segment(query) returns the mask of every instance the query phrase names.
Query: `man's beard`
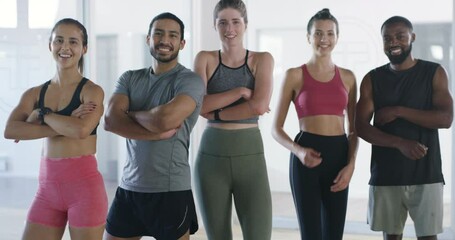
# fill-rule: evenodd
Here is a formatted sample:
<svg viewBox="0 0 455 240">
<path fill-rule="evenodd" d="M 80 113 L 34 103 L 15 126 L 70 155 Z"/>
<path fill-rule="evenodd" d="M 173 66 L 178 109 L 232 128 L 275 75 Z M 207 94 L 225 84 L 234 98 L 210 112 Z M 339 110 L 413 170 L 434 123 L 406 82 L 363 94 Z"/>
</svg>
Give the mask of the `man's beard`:
<svg viewBox="0 0 455 240">
<path fill-rule="evenodd" d="M 399 55 L 392 55 L 390 52 L 390 50 L 386 52 L 387 57 L 388 57 L 390 62 L 393 64 L 399 64 L 403 63 L 410 54 L 412 49 L 412 43 L 411 43 L 408 49 L 403 49 L 402 53 Z"/>
<path fill-rule="evenodd" d="M 167 58 L 161 57 L 155 50 L 160 46 L 156 46 L 155 48 L 150 50 L 151 55 L 159 62 L 163 63 L 167 63 L 172 61 L 178 57 L 179 51 L 176 52 L 172 54 L 168 57 Z"/>
</svg>

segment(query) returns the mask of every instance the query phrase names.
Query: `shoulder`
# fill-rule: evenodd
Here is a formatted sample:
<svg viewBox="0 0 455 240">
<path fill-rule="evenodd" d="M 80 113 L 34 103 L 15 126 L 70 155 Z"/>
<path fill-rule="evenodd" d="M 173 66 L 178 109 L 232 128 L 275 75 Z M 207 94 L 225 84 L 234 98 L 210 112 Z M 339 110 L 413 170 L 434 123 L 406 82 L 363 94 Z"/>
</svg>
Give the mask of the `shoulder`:
<svg viewBox="0 0 455 240">
<path fill-rule="evenodd" d="M 349 69 L 344 68 L 340 67 L 338 67 L 340 75 L 341 78 L 343 82 L 348 83 L 350 85 L 355 84 L 356 80 L 355 74 Z"/>
<path fill-rule="evenodd" d="M 258 63 L 268 62 L 273 63 L 274 60 L 272 55 L 268 52 L 261 52 L 253 51 L 249 51 L 249 59 L 250 57 L 253 62 L 260 62 Z"/>
<path fill-rule="evenodd" d="M 86 84 L 85 84 L 83 89 L 82 90 L 83 95 L 92 96 L 98 97 L 96 96 L 103 97 L 104 97 L 104 92 L 101 86 L 100 86 L 89 79 L 88 80 Z"/>
<path fill-rule="evenodd" d="M 196 56 L 195 57 L 195 62 L 197 63 L 206 62 L 210 62 L 214 60 L 218 59 L 218 51 L 216 50 L 212 51 L 202 51 L 198 52 Z"/>
</svg>

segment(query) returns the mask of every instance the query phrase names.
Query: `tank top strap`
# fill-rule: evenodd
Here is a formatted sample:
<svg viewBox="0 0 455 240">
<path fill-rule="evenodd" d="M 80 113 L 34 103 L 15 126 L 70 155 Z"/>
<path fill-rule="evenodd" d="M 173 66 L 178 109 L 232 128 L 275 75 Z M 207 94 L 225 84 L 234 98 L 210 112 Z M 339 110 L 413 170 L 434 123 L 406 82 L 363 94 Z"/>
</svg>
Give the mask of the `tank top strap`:
<svg viewBox="0 0 455 240">
<path fill-rule="evenodd" d="M 219 61 L 219 65 L 222 64 L 221 51 L 221 50 L 218 51 Z"/>
<path fill-rule="evenodd" d="M 48 86 L 51 82 L 51 80 L 50 80 L 46 82 L 45 82 L 42 87 L 40 91 L 40 94 L 38 102 L 38 106 L 42 109 L 44 108 L 44 100 L 45 94 L 47 90 Z"/>
<path fill-rule="evenodd" d="M 74 96 L 79 98 L 81 97 L 79 97 L 83 87 L 86 83 L 89 80 L 86 78 L 84 76 L 78 85 L 75 91 Z"/>
<path fill-rule="evenodd" d="M 248 59 L 249 51 L 247 48 L 246 50 L 245 63 L 243 64 L 247 65 Z"/>
</svg>

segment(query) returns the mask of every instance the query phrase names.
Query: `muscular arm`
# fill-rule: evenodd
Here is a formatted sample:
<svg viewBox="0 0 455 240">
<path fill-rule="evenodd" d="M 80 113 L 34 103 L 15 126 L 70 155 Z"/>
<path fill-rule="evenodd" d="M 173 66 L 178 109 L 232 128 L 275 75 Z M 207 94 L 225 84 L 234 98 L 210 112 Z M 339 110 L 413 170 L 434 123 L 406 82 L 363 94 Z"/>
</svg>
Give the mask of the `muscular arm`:
<svg viewBox="0 0 455 240">
<path fill-rule="evenodd" d="M 448 79 L 446 71 L 440 66 L 436 71 L 433 80 L 433 108 L 430 110 L 420 110 L 399 106 L 382 108 L 376 115 L 376 122 L 379 124 L 385 124 L 394 120 L 397 118 L 401 118 L 423 127 L 432 129 L 441 128 L 448 128 L 451 126 L 453 118 L 453 101 L 448 88 Z"/>
<path fill-rule="evenodd" d="M 109 102 L 107 110 L 104 118 L 105 122 L 104 127 L 106 131 L 112 132 L 126 138 L 142 140 L 158 140 L 164 138 L 161 134 L 157 132 L 152 132 L 148 130 L 142 126 L 127 114 L 129 107 L 129 100 L 127 95 L 119 94 L 114 94 L 111 98 Z"/>
<path fill-rule="evenodd" d="M 18 105 L 13 110 L 8 118 L 4 132 L 4 136 L 6 139 L 23 140 L 40 139 L 38 138 L 50 137 L 60 135 L 47 125 L 41 125 L 38 121 L 31 122 L 27 122 L 27 120 L 32 113 L 36 115 L 36 111 L 34 112 L 37 97 L 39 93 L 39 87 L 28 89 L 24 94 L 23 94 Z"/>
<path fill-rule="evenodd" d="M 404 155 L 411 159 L 418 159 L 422 157 L 426 154 L 425 146 L 415 141 L 405 139 L 386 133 L 371 125 L 371 121 L 374 111 L 374 105 L 372 91 L 371 79 L 370 75 L 366 75 L 362 81 L 360 89 L 360 97 L 356 107 L 355 122 L 357 133 L 360 137 L 371 144 L 379 146 L 399 149 Z"/>
<path fill-rule="evenodd" d="M 95 106 L 90 114 L 86 114 L 80 117 L 68 116 L 61 115 L 57 114 L 50 114 L 44 116 L 44 122 L 61 135 L 72 138 L 83 139 L 88 137 L 96 126 L 97 126 L 104 111 L 103 103 L 104 95 L 102 88 L 95 84 L 90 83 L 85 86 L 81 94 L 82 104 L 87 103 L 91 103 Z"/>
<path fill-rule="evenodd" d="M 183 123 L 186 118 L 191 115 L 196 108 L 196 103 L 193 98 L 187 95 L 182 94 L 177 96 L 167 103 L 156 107 L 148 111 L 129 112 L 128 115 L 129 116 L 136 121 L 143 127 L 152 132 L 160 133 L 179 128 Z"/>
</svg>

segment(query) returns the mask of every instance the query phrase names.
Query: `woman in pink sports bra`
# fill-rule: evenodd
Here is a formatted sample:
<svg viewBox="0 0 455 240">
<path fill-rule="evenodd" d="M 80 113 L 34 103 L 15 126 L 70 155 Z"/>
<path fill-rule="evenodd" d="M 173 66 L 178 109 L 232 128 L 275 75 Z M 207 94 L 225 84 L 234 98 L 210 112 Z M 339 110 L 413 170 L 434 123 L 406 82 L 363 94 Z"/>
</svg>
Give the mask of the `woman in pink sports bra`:
<svg viewBox="0 0 455 240">
<path fill-rule="evenodd" d="M 4 133 L 5 138 L 17 141 L 21 140 L 44 139 L 40 168 L 38 190 L 28 214 L 27 221 L 22 240 L 50 240 L 61 239 L 68 221 L 71 240 L 98 240 L 102 238 L 107 211 L 107 198 L 103 179 L 97 168 L 96 154 L 96 128 L 103 113 L 103 103 L 104 93 L 100 86 L 83 77 L 83 56 L 87 50 L 87 33 L 85 27 L 77 20 L 66 18 L 56 23 L 52 30 L 49 42 L 49 48 L 56 63 L 57 71 L 54 77 L 44 84 L 30 88 L 23 94 L 18 105 L 14 109 L 8 119 Z"/>
<path fill-rule="evenodd" d="M 290 174 L 291 187 L 300 227 L 301 239 L 310 240 L 341 240 L 343 235 L 348 195 L 348 186 L 354 170 L 358 139 L 354 127 L 354 115 L 356 100 L 356 80 L 354 75 L 350 70 L 341 68 L 335 65 L 332 60 L 331 53 L 338 41 L 338 22 L 328 9 L 323 9 L 313 16 L 308 23 L 307 32 L 308 40 L 313 49 L 312 58 L 303 66 L 292 68 L 287 71 L 280 95 L 273 126 L 273 137 L 282 145 L 291 151 Z M 293 141 L 283 128 L 291 102 L 294 103 L 299 119 L 300 131 Z M 347 134 L 345 128 L 345 115 L 347 119 Z"/>
</svg>

